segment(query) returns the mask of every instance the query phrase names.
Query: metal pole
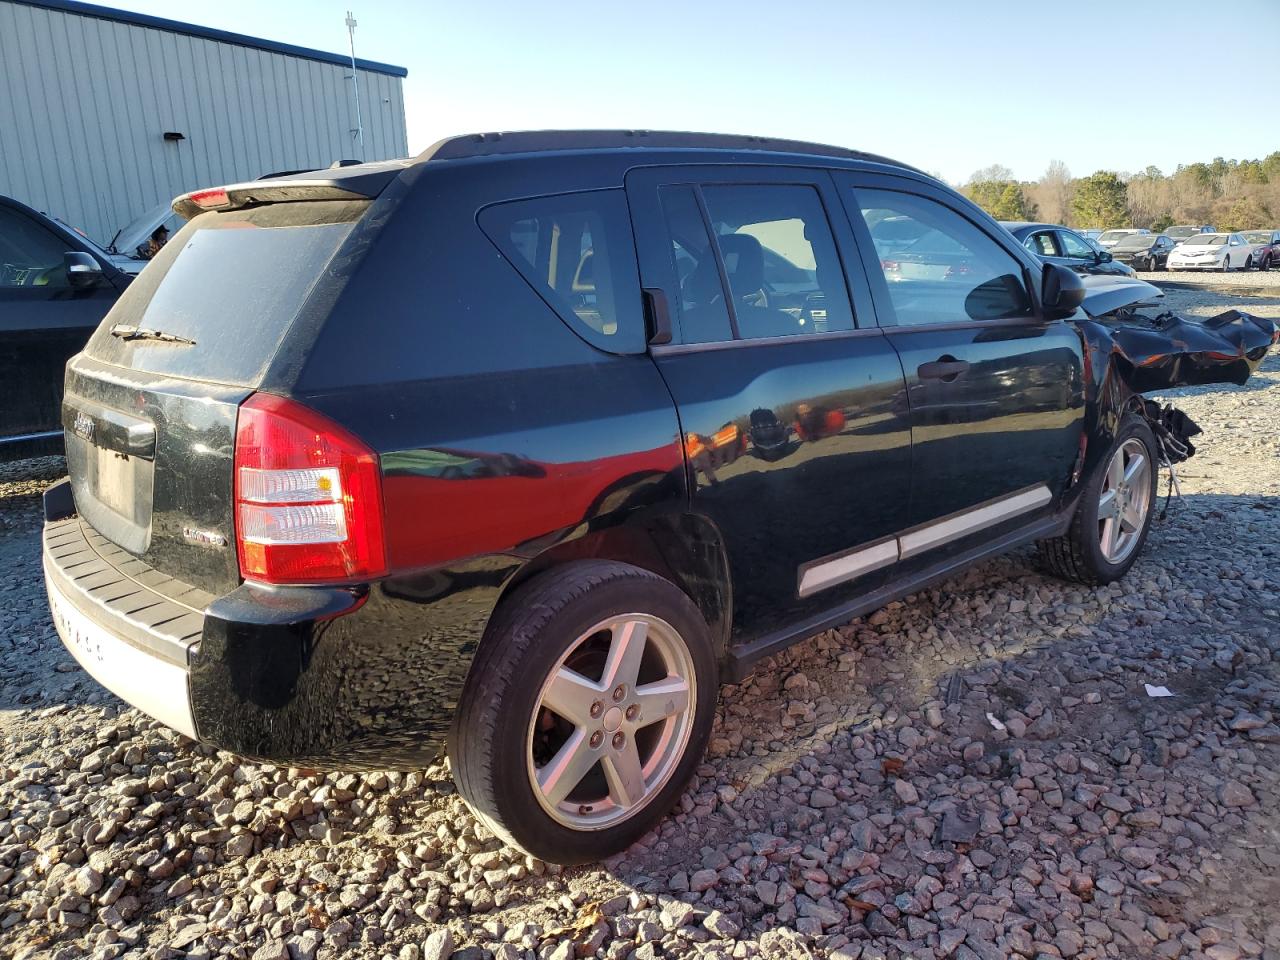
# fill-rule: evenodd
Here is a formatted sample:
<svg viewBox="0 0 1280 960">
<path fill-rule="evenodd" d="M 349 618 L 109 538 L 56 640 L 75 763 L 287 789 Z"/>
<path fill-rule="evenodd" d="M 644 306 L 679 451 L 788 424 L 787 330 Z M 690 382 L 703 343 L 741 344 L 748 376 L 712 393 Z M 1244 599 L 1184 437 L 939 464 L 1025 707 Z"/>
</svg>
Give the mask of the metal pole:
<svg viewBox="0 0 1280 960">
<path fill-rule="evenodd" d="M 351 11 L 347 11 L 345 24 L 348 28 L 353 87 L 355 102 L 357 126 L 355 131 L 359 148 L 359 160 L 364 161 L 364 145 L 359 93 L 359 88 L 354 45 L 354 33 L 357 23 Z"/>
</svg>

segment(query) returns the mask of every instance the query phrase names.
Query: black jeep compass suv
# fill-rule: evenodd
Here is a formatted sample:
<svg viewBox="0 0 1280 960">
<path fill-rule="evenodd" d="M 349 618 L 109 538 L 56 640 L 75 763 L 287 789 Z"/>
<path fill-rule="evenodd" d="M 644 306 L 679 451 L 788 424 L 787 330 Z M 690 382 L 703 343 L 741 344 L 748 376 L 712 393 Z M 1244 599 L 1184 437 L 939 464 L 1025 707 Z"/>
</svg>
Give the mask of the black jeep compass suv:
<svg viewBox="0 0 1280 960">
<path fill-rule="evenodd" d="M 999 552 L 1038 540 L 1049 569 L 1094 584 L 1120 577 L 1143 549 L 1164 447 L 1137 392 L 1188 380 L 1245 379 L 1273 341 L 1274 327 L 1240 314 L 1175 336 L 1145 328 L 1126 340 L 1168 360 L 1186 348 L 1223 366 L 1128 362 L 1119 335 L 1087 312 L 1086 280 L 1040 262 L 977 207 L 929 176 L 883 158 L 844 149 L 747 137 L 627 132 L 480 135 L 446 140 L 414 160 L 349 167 L 194 192 L 174 204 L 190 220 L 125 292 L 67 371 L 62 414 L 70 478 L 47 493 L 44 566 L 55 625 L 78 661 L 112 691 L 186 735 L 244 755 L 304 766 L 420 768 L 447 746 L 460 793 L 498 834 L 544 860 L 579 863 L 620 850 L 671 808 L 705 749 L 721 681 L 740 677 L 760 658 Z M 1109 286 L 1107 304 L 1135 297 Z"/>
</svg>

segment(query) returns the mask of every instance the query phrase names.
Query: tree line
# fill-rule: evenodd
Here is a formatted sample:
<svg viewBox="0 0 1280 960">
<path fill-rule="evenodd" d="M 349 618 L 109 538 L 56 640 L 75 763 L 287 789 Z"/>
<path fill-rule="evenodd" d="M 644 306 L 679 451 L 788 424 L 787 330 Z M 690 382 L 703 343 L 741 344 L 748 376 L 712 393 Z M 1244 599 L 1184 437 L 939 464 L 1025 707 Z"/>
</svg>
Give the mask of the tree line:
<svg viewBox="0 0 1280 960">
<path fill-rule="evenodd" d="M 1010 169 L 997 164 L 975 172 L 961 190 L 996 219 L 1054 222 L 1081 229 L 1135 227 L 1161 231 L 1174 224 L 1208 224 L 1223 232 L 1280 227 L 1280 150 L 1260 160 L 1226 160 L 1218 157 L 1211 162 L 1181 165 L 1169 176 L 1153 165 L 1136 174 L 1100 170 L 1086 177 L 1074 178 L 1064 163 L 1054 160 L 1038 181 L 1017 181 Z"/>
</svg>

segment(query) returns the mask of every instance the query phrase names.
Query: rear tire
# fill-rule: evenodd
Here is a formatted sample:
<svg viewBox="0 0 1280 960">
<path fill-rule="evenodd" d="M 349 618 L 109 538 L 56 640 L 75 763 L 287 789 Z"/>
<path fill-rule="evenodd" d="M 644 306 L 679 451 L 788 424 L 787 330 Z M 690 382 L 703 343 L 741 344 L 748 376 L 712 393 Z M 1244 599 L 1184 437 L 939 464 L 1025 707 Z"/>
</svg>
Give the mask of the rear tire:
<svg viewBox="0 0 1280 960">
<path fill-rule="evenodd" d="M 1037 542 L 1038 562 L 1045 571 L 1060 578 L 1090 585 L 1102 585 L 1120 578 L 1130 569 L 1144 548 L 1157 496 L 1158 456 L 1155 438 L 1147 424 L 1134 414 L 1123 420 L 1117 436 L 1084 485 L 1070 527 L 1065 535 Z"/>
<path fill-rule="evenodd" d="M 521 585 L 495 613 L 470 670 L 450 737 L 449 754 L 456 785 L 472 809 L 500 838 L 542 860 L 564 864 L 588 863 L 620 852 L 652 828 L 673 807 L 703 756 L 714 718 L 718 689 L 718 667 L 706 624 L 691 600 L 669 581 L 639 568 L 617 562 L 581 561 L 555 568 Z"/>
<path fill-rule="evenodd" d="M 1247 271 L 1253 268 L 1254 264 L 1252 254 L 1250 254 L 1247 258 L 1243 269 Z"/>
</svg>

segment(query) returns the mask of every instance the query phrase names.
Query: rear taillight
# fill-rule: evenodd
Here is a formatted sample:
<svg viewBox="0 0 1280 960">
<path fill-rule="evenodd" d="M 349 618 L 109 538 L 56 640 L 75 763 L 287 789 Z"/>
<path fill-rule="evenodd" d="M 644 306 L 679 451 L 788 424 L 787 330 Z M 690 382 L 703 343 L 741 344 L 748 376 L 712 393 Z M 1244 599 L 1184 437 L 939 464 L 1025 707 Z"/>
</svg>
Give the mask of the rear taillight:
<svg viewBox="0 0 1280 960">
<path fill-rule="evenodd" d="M 236 529 L 241 575 L 246 579 L 272 583 L 355 582 L 386 574 L 383 504 L 378 456 L 354 436 L 323 416 L 294 401 L 259 392 L 244 402 L 239 411 L 234 452 Z"/>
</svg>

